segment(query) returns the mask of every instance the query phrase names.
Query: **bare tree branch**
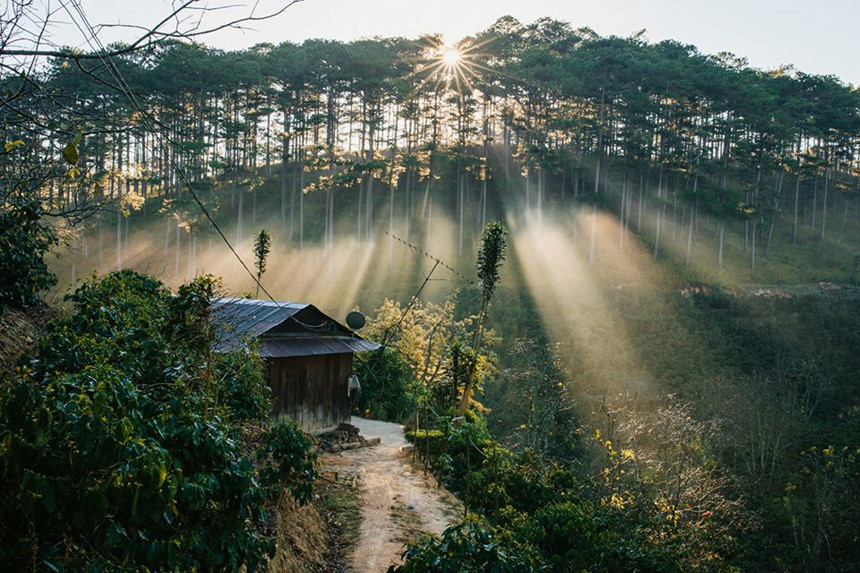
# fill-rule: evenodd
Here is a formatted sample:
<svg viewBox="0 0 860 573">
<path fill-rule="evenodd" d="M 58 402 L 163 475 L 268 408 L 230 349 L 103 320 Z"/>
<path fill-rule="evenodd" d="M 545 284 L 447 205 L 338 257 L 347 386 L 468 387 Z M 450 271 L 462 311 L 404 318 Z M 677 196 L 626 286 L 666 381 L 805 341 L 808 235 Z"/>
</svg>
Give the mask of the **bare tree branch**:
<svg viewBox="0 0 860 573">
<path fill-rule="evenodd" d="M 106 57 L 116 57 L 151 48 L 160 42 L 171 39 L 188 40 L 194 39 L 227 29 L 250 30 L 247 24 L 268 20 L 279 16 L 292 6 L 305 0 L 288 0 L 278 8 L 259 14 L 259 0 L 252 5 L 246 14 L 212 26 L 204 26 L 204 17 L 220 11 L 233 10 L 244 7 L 240 4 L 212 5 L 201 0 L 188 0 L 174 5 L 170 13 L 152 27 L 124 24 L 98 24 L 92 27 L 97 35 L 102 29 L 115 28 L 139 31 L 139 35 L 132 41 L 101 52 L 80 52 L 70 48 L 57 46 L 46 41 L 46 32 L 52 24 L 51 19 L 60 9 L 69 10 L 69 0 L 60 3 L 60 8 L 49 12 L 40 20 L 34 19 L 30 13 L 33 0 L 11 0 L 10 4 L 0 18 L 0 57 L 47 58 L 54 57 L 75 60 L 94 60 Z M 23 26 L 25 20 L 37 25 L 37 30 L 26 30 Z"/>
</svg>

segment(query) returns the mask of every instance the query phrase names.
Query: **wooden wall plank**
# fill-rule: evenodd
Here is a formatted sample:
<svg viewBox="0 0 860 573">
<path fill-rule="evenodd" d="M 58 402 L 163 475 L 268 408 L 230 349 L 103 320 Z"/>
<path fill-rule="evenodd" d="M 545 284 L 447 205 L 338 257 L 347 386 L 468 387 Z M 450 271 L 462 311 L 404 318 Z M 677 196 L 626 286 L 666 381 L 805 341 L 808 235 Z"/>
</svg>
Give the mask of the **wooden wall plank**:
<svg viewBox="0 0 860 573">
<path fill-rule="evenodd" d="M 353 354 L 335 354 L 316 356 L 277 358 L 268 360 L 268 375 L 273 397 L 273 417 L 278 418 L 286 416 L 295 420 L 306 430 L 320 429 L 335 426 L 350 419 L 351 402 L 347 394 L 348 378 L 352 371 Z"/>
</svg>

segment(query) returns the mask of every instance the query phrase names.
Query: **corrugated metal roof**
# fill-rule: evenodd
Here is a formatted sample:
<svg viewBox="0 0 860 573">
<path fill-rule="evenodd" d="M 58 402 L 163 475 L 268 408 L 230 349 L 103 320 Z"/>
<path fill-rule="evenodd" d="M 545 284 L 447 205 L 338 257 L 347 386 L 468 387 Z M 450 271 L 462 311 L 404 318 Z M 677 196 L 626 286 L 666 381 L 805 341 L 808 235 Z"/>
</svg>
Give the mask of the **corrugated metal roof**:
<svg viewBox="0 0 860 573">
<path fill-rule="evenodd" d="M 268 358 L 338 354 L 377 350 L 378 344 L 358 338 L 311 336 L 307 337 L 291 336 L 280 338 L 260 338 L 259 349 L 262 356 Z"/>
<path fill-rule="evenodd" d="M 233 347 L 246 338 L 256 338 L 308 306 L 307 304 L 300 304 L 284 302 L 276 304 L 272 302 L 252 299 L 220 298 L 213 301 L 212 306 L 215 319 L 222 327 L 222 334 L 219 338 L 219 346 Z"/>
<path fill-rule="evenodd" d="M 261 354 L 265 357 L 279 357 L 333 354 L 375 350 L 380 345 L 363 339 L 344 326 L 309 304 L 285 302 L 264 301 L 252 299 L 220 298 L 213 301 L 213 313 L 221 328 L 215 347 L 216 351 L 229 351 L 241 346 L 252 340 L 258 340 Z"/>
</svg>

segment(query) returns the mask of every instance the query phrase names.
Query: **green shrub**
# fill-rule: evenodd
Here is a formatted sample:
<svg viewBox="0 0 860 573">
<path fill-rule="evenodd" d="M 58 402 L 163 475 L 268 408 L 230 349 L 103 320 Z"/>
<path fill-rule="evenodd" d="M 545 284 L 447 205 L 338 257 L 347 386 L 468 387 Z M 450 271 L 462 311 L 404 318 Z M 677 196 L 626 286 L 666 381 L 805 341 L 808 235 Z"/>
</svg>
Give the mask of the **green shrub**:
<svg viewBox="0 0 860 573">
<path fill-rule="evenodd" d="M 270 415 L 272 410 L 272 400 L 271 391 L 266 374 L 265 365 L 257 350 L 253 348 L 246 353 L 230 353 L 220 354 L 215 357 L 217 370 L 222 373 L 222 381 L 220 387 L 220 403 L 231 418 L 238 421 L 263 419 Z"/>
<path fill-rule="evenodd" d="M 567 502 L 563 503 L 546 505 L 538 511 L 530 522 L 531 529 L 529 540 L 539 548 L 554 571 L 576 573 L 583 571 L 599 571 L 604 553 L 600 544 L 598 528 L 589 506 Z"/>
<path fill-rule="evenodd" d="M 519 542 L 511 532 L 495 528 L 484 520 L 472 517 L 459 524 L 446 530 L 440 538 L 428 536 L 416 544 L 411 544 L 404 554 L 405 562 L 402 566 L 391 566 L 387 573 L 422 573 L 432 571 L 438 573 L 469 573 L 476 572 L 509 573 L 527 573 L 547 570 L 538 553 L 531 546 Z"/>
<path fill-rule="evenodd" d="M 22 305 L 33 305 L 39 302 L 38 293 L 55 285 L 57 280 L 44 261 L 45 254 L 54 246 L 58 244 L 57 236 L 52 227 L 42 220 L 42 209 L 37 199 L 15 199 L 5 202 L 0 209 L 0 309 L 7 304 Z"/>
<path fill-rule="evenodd" d="M 260 476 L 275 497 L 285 488 L 289 488 L 292 495 L 301 504 L 311 501 L 313 481 L 316 477 L 316 457 L 312 450 L 313 443 L 309 436 L 305 434 L 296 422 L 288 419 L 277 424 L 263 434 L 261 446 L 256 454 L 264 466 Z"/>
<path fill-rule="evenodd" d="M 275 484 L 287 484 L 302 501 L 308 498 L 313 465 L 309 440 L 292 426 L 279 426 L 264 435 L 262 456 L 268 463 L 258 470 L 244 440 L 247 422 L 261 423 L 268 412 L 261 394 L 247 401 L 238 399 L 244 388 L 260 394 L 260 377 L 247 355 L 212 356 L 206 316 L 212 279 L 197 279 L 175 297 L 156 280 L 128 270 L 89 280 L 71 298 L 75 311 L 51 325 L 36 351 L 35 359 L 21 366 L 11 381 L 0 388 L 0 545 L 8 570 L 94 570 L 235 571 L 244 565 L 252 572 L 275 550 L 264 506 L 281 493 Z"/>
<path fill-rule="evenodd" d="M 421 457 L 431 459 L 443 454 L 445 450 L 446 436 L 441 430 L 435 429 L 420 429 L 422 430 L 407 431 L 405 435 L 407 440 L 413 444 L 418 451 Z"/>
<path fill-rule="evenodd" d="M 361 390 L 353 407 L 353 413 L 370 418 L 404 423 L 414 417 L 417 403 L 416 398 L 418 390 L 411 378 L 411 372 L 408 365 L 400 353 L 392 349 L 385 349 L 364 356 L 358 355 L 355 362 L 355 369 L 361 380 Z"/>
<path fill-rule="evenodd" d="M 485 419 L 470 411 L 465 416 L 456 418 L 442 417 L 436 421 L 443 429 L 429 429 L 407 432 L 406 436 L 414 445 L 425 466 L 431 469 L 440 481 L 444 479 L 450 487 L 464 495 L 468 499 L 472 493 L 470 475 L 481 468 L 484 460 L 483 450 L 493 447 L 494 443 L 490 438 L 486 425 Z"/>
</svg>

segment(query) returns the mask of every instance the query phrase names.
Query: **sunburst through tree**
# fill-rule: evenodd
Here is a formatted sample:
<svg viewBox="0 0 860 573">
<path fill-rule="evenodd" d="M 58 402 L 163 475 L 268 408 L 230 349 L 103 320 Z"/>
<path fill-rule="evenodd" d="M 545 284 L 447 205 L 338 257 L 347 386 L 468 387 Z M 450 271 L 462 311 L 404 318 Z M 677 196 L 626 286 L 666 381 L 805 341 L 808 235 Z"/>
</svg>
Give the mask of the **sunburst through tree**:
<svg viewBox="0 0 860 573">
<path fill-rule="evenodd" d="M 481 49 L 493 39 L 476 42 L 472 38 L 467 38 L 452 44 L 447 43 L 439 36 L 431 36 L 425 54 L 425 60 L 417 69 L 415 73 L 423 85 L 434 83 L 437 88 L 453 89 L 459 93 L 469 92 L 475 89 L 474 83 L 482 71 L 491 71 L 483 61 Z"/>
</svg>

